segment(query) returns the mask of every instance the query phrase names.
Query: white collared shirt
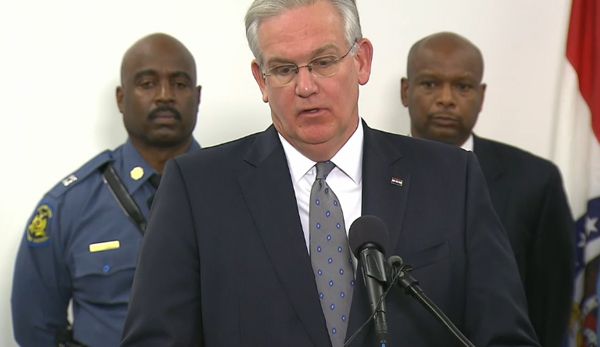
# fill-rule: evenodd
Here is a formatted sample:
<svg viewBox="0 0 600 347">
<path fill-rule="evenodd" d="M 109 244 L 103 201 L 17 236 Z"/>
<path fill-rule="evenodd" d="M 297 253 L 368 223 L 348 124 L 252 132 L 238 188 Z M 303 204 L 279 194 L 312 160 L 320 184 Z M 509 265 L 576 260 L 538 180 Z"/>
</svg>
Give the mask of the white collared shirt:
<svg viewBox="0 0 600 347">
<path fill-rule="evenodd" d="M 472 133 L 471 133 L 466 141 L 461 146 L 462 149 L 473 152 L 474 142 L 473 137 Z"/>
<path fill-rule="evenodd" d="M 359 123 L 357 129 L 347 142 L 334 156 L 331 160 L 336 166 L 325 179 L 340 201 L 344 216 L 344 221 L 347 233 L 353 221 L 362 215 L 362 169 L 363 147 L 363 129 L 362 122 L 359 118 Z M 278 133 L 285 152 L 294 190 L 307 249 L 309 251 L 309 206 L 311 189 L 316 177 L 316 171 L 315 162 L 307 158 L 296 149 Z"/>
</svg>

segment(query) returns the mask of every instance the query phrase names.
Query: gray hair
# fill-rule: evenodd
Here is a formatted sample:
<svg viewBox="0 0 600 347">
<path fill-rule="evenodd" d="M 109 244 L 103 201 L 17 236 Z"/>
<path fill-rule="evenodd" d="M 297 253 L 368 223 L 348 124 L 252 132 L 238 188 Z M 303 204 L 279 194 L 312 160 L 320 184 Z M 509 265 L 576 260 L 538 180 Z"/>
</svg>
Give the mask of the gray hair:
<svg viewBox="0 0 600 347">
<path fill-rule="evenodd" d="M 359 16 L 356 4 L 356 0 L 254 0 L 247 12 L 245 18 L 246 35 L 249 46 L 257 62 L 262 66 L 262 53 L 260 50 L 258 39 L 258 28 L 264 19 L 278 15 L 287 10 L 298 7 L 312 5 L 320 1 L 329 1 L 338 11 L 341 16 L 344 23 L 345 37 L 348 45 L 352 45 L 356 40 L 362 39 L 362 35 Z"/>
</svg>

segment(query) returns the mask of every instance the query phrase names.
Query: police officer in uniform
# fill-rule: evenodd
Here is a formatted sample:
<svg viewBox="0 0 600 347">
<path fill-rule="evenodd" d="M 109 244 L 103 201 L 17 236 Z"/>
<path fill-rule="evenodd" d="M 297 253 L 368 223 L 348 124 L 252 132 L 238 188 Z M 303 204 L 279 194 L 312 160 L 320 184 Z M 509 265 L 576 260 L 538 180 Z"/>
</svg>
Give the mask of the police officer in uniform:
<svg viewBox="0 0 600 347">
<path fill-rule="evenodd" d="M 102 152 L 60 182 L 41 199 L 27 225 L 18 253 L 15 268 L 11 303 L 15 339 L 22 346 L 118 346 L 125 317 L 138 254 L 151 202 L 166 161 L 178 155 L 200 147 L 191 135 L 196 123 L 201 87 L 196 85 L 196 68 L 193 56 L 179 40 L 165 34 L 157 33 L 145 37 L 136 42 L 124 55 L 121 67 L 121 86 L 116 89 L 116 99 L 129 137 L 125 143 L 114 150 Z M 67 312 L 70 301 L 73 309 L 73 323 L 68 322 Z"/>
</svg>

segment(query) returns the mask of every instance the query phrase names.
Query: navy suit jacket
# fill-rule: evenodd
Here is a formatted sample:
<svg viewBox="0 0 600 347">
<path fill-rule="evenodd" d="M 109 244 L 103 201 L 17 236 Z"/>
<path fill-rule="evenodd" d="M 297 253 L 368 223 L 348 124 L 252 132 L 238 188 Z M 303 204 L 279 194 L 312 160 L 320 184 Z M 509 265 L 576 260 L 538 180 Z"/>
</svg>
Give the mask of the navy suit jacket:
<svg viewBox="0 0 600 347">
<path fill-rule="evenodd" d="M 510 240 L 524 285 L 528 302 L 529 315 L 542 347 L 559 347 L 565 335 L 570 315 L 574 270 L 575 235 L 574 222 L 569 208 L 558 168 L 550 162 L 519 149 L 502 143 L 474 136 L 474 151 L 479 161 L 486 179 L 493 204 Z"/>
<path fill-rule="evenodd" d="M 271 126 L 266 131 L 178 158 L 169 164 L 159 189 L 140 256 L 122 346 L 324 346 L 330 345 L 302 229 L 285 154 L 275 129 Z M 402 256 L 406 262 L 414 267 L 413 276 L 419 280 L 422 288 L 477 346 L 538 346 L 526 312 L 526 302 L 509 242 L 491 205 L 483 176 L 473 154 L 451 146 L 386 133 L 368 128 L 365 123 L 363 163 L 363 213 L 379 216 L 390 230 L 390 253 Z M 455 339 L 425 309 L 399 289 L 394 289 L 386 301 L 391 346 L 458 346 Z M 359 280 L 354 292 L 348 332 L 352 335 L 369 316 L 369 307 L 363 282 Z M 375 343 L 371 323 L 350 346 L 367 346 Z M 392 178 L 402 180 L 401 185 L 391 183 Z"/>
</svg>

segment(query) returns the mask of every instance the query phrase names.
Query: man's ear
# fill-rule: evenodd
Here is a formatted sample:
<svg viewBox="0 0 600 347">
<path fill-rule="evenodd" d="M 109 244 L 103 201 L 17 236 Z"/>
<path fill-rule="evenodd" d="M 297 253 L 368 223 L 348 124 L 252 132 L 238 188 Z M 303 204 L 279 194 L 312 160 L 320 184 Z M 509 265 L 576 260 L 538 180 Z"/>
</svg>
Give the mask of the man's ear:
<svg viewBox="0 0 600 347">
<path fill-rule="evenodd" d="M 409 82 L 407 78 L 402 78 L 401 81 L 400 89 L 400 93 L 402 104 L 406 107 L 408 107 L 408 94 Z"/>
<path fill-rule="evenodd" d="M 371 67 L 373 55 L 373 47 L 371 43 L 368 39 L 364 38 L 356 42 L 357 47 L 357 51 L 354 58 L 357 65 L 358 71 L 358 81 L 360 85 L 366 84 L 369 80 L 371 71 Z"/>
<path fill-rule="evenodd" d="M 117 86 L 116 89 L 115 93 L 117 105 L 120 112 L 122 115 L 124 112 L 124 107 L 123 103 L 124 95 L 123 89 L 121 86 Z"/>
<path fill-rule="evenodd" d="M 480 85 L 481 91 L 480 90 L 481 95 L 480 96 L 480 101 L 479 112 L 481 112 L 483 107 L 485 97 L 485 93 L 487 85 L 485 83 Z"/>
<path fill-rule="evenodd" d="M 201 93 L 202 87 L 203 86 L 199 85 L 197 87 L 196 85 L 197 101 L 197 105 L 200 105 L 201 97 Z"/>
<path fill-rule="evenodd" d="M 258 85 L 261 91 L 263 100 L 266 104 L 268 101 L 268 94 L 266 86 L 266 81 L 260 66 L 257 62 L 256 60 L 253 60 L 251 64 L 251 68 L 254 78 Z"/>
</svg>

